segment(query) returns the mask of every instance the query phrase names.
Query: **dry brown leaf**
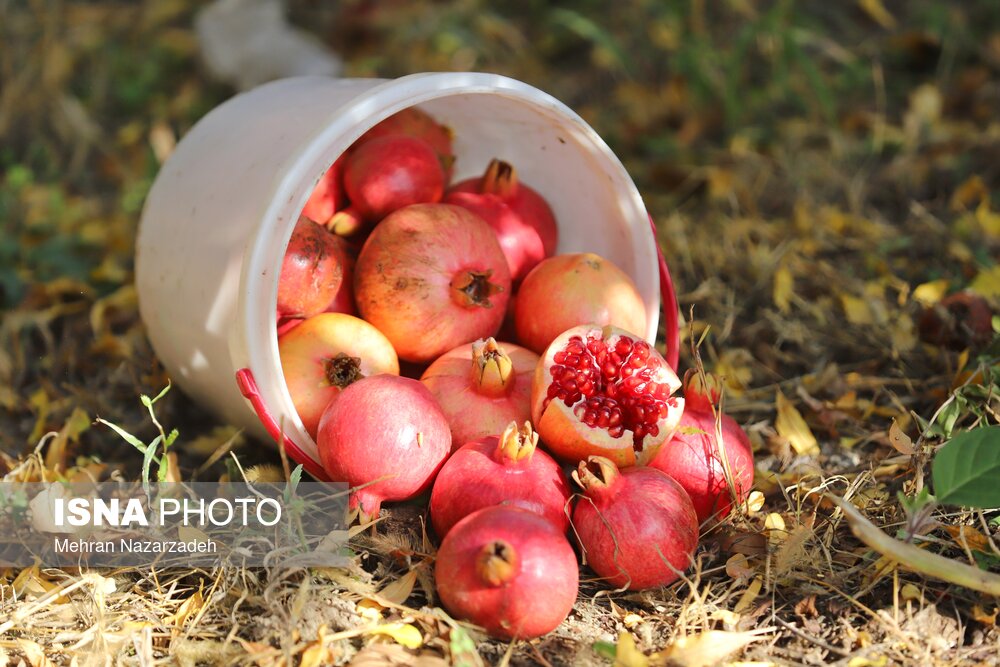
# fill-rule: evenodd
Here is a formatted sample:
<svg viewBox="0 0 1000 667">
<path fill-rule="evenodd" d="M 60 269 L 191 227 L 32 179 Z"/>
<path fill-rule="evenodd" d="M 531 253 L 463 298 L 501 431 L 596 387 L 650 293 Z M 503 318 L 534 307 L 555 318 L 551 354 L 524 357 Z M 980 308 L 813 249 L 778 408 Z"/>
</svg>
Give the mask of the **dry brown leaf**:
<svg viewBox="0 0 1000 667">
<path fill-rule="evenodd" d="M 411 570 L 387 585 L 378 592 L 378 596 L 384 600 L 395 604 L 402 605 L 410 596 L 417 580 L 417 575 L 415 570 Z"/>
<path fill-rule="evenodd" d="M 41 646 L 35 642 L 27 639 L 18 639 L 17 642 L 19 648 L 24 655 L 31 667 L 54 667 L 55 663 L 49 660 Z"/>
<path fill-rule="evenodd" d="M 792 403 L 791 404 L 780 390 L 776 394 L 776 401 L 777 416 L 775 422 L 775 429 L 781 437 L 785 438 L 797 453 L 803 455 L 819 454 L 818 442 L 802 416 Z"/>
<path fill-rule="evenodd" d="M 183 627 L 188 620 L 197 615 L 204 605 L 204 599 L 201 585 L 197 591 L 181 603 L 176 612 L 164 619 L 164 625 L 173 625 L 179 628 Z"/>
<path fill-rule="evenodd" d="M 972 550 L 987 553 L 990 551 L 989 539 L 982 533 L 974 527 L 965 525 L 959 526 L 945 525 L 944 528 L 958 546 L 963 548 L 967 547 Z"/>
<path fill-rule="evenodd" d="M 755 569 L 750 566 L 749 560 L 744 554 L 736 553 L 727 560 L 725 566 L 725 570 L 728 576 L 735 579 L 740 578 L 748 578 L 755 573 Z"/>
<path fill-rule="evenodd" d="M 913 455 L 915 451 L 910 437 L 902 431 L 895 418 L 888 432 L 888 439 L 891 446 L 899 452 L 906 455 Z"/>
<path fill-rule="evenodd" d="M 985 201 L 989 201 L 989 191 L 982 179 L 979 175 L 972 175 L 957 187 L 954 191 L 950 200 L 950 207 L 953 211 L 958 212 L 965 210 L 970 210 Z"/>
<path fill-rule="evenodd" d="M 994 606 L 992 613 L 988 613 L 978 604 L 973 606 L 971 613 L 971 618 L 977 622 L 992 627 L 996 626 L 996 619 L 999 612 L 1000 614 L 1000 608 Z"/>
<path fill-rule="evenodd" d="M 728 656 L 746 647 L 751 643 L 760 639 L 760 632 L 733 632 L 717 630 L 712 630 L 698 634 L 679 638 L 656 656 L 661 657 L 669 664 L 681 667 L 708 667 L 719 664 Z"/>
</svg>

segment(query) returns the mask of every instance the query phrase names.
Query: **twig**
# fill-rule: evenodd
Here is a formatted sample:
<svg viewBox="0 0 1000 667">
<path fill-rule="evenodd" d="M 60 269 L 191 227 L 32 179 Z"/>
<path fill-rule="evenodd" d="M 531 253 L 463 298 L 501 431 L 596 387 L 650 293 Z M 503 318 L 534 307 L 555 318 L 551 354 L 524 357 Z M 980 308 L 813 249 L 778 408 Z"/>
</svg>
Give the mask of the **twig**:
<svg viewBox="0 0 1000 667">
<path fill-rule="evenodd" d="M 868 546 L 881 554 L 894 560 L 913 571 L 973 590 L 1000 597 L 1000 576 L 937 554 L 926 551 L 914 545 L 897 540 L 885 534 L 851 504 L 836 496 L 826 496 L 843 512 L 854 535 Z"/>
<path fill-rule="evenodd" d="M 783 620 L 775 615 L 773 615 L 772 620 L 799 637 L 804 640 L 814 644 L 830 652 L 845 658 L 851 656 L 851 653 L 842 649 L 836 647 L 819 638 L 812 635 Z"/>
</svg>

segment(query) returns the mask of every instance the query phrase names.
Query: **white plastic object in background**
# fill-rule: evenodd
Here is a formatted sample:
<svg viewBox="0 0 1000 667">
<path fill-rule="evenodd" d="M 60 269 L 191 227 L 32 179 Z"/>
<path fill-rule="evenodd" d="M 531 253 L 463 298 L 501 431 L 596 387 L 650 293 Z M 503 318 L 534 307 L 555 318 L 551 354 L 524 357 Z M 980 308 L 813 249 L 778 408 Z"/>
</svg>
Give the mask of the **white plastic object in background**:
<svg viewBox="0 0 1000 667">
<path fill-rule="evenodd" d="M 198 403 L 227 421 L 261 437 L 283 431 L 290 454 L 319 476 L 317 446 L 303 428 L 283 379 L 276 336 L 276 298 L 281 261 L 298 216 L 315 184 L 336 158 L 370 127 L 404 108 L 418 105 L 454 131 L 455 181 L 481 174 L 494 156 L 514 163 L 522 180 L 540 192 L 552 206 L 559 225 L 559 253 L 593 251 L 611 260 L 633 278 L 647 307 L 649 341 L 656 339 L 661 279 L 658 250 L 640 194 L 620 161 L 593 129 L 565 105 L 544 92 L 511 78 L 486 73 L 425 73 L 392 80 L 300 77 L 272 82 L 231 98 L 201 119 L 182 140 L 159 173 L 145 203 L 137 238 L 136 277 L 140 311 L 154 349 L 174 381 Z"/>
</svg>

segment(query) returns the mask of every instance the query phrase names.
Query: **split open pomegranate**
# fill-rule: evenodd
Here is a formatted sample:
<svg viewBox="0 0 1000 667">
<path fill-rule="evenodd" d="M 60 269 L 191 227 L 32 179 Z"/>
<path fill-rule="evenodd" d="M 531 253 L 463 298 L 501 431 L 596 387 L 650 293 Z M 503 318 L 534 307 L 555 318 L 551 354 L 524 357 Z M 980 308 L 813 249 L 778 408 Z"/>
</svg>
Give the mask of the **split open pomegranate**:
<svg viewBox="0 0 1000 667">
<path fill-rule="evenodd" d="M 663 443 L 669 440 L 676 429 L 683 411 L 683 398 L 673 395 L 682 383 L 656 349 L 640 337 L 612 326 L 585 325 L 568 329 L 551 343 L 536 368 L 532 389 L 532 419 L 542 441 L 553 454 L 564 461 L 577 462 L 595 454 L 607 457 L 620 467 L 646 464 L 653 458 Z"/>
</svg>

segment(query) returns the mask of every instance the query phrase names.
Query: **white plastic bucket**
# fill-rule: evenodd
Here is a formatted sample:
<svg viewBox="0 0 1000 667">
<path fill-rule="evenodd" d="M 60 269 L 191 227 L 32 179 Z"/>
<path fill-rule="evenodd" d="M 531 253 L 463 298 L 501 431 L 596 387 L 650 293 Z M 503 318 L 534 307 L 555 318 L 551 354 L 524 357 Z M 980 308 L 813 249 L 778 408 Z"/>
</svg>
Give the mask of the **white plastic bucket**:
<svg viewBox="0 0 1000 667">
<path fill-rule="evenodd" d="M 392 80 L 303 77 L 276 81 L 231 98 L 200 120 L 183 139 L 159 173 L 145 203 L 137 237 L 136 278 L 140 310 L 154 349 L 174 381 L 189 395 L 222 418 L 259 436 L 284 437 L 288 453 L 316 477 L 324 478 L 315 445 L 295 411 L 280 366 L 276 333 L 277 286 L 282 257 L 300 212 L 315 184 L 336 158 L 370 127 L 403 108 L 418 105 L 454 130 L 455 180 L 480 175 L 491 158 L 498 157 L 514 163 L 524 181 L 541 192 L 552 206 L 560 227 L 559 253 L 593 251 L 615 262 L 634 279 L 649 312 L 648 340 L 656 339 L 662 284 L 669 360 L 677 366 L 677 312 L 673 289 L 637 187 L 610 148 L 577 114 L 549 95 L 515 79 L 484 73 L 427 73 Z"/>
</svg>

